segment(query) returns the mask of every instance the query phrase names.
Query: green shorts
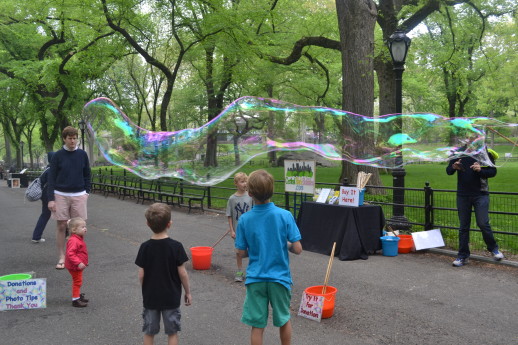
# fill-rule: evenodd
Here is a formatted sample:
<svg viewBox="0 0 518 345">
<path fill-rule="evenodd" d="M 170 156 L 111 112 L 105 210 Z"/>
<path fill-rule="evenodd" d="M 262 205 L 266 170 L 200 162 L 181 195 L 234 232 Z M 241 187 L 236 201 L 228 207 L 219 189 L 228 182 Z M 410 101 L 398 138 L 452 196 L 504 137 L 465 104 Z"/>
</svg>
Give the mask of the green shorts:
<svg viewBox="0 0 518 345">
<path fill-rule="evenodd" d="M 258 328 L 266 328 L 269 312 L 269 304 L 272 308 L 273 322 L 275 327 L 281 327 L 289 321 L 291 316 L 290 311 L 291 291 L 281 284 L 274 282 L 259 282 L 246 285 L 247 291 L 243 307 L 242 322 L 250 326 Z"/>
</svg>

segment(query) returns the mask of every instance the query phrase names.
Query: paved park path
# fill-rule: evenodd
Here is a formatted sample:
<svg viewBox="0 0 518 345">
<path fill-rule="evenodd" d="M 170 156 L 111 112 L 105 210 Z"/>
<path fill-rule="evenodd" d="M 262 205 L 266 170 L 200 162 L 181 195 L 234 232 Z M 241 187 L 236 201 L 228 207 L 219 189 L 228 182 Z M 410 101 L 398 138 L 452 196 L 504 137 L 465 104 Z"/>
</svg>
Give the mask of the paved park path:
<svg viewBox="0 0 518 345">
<path fill-rule="evenodd" d="M 396 257 L 370 256 L 368 260 L 340 261 L 335 258 L 329 284 L 338 288 L 334 316 L 319 323 L 297 316 L 297 311 L 305 287 L 323 284 L 328 256 L 304 251 L 300 256 L 291 255 L 292 271 L 294 282 L 292 303 L 293 345 L 320 344 L 434 344 L 518 344 L 518 268 L 475 261 L 463 268 L 451 267 L 451 257 L 425 252 L 405 254 Z M 0 311 L 0 345 L 42 345 L 116 345 L 141 344 L 141 298 L 134 261 L 139 244 L 151 236 L 145 224 L 144 211 L 148 205 L 137 205 L 134 200 L 122 201 L 97 195 L 90 196 L 87 241 L 90 254 L 90 265 L 85 272 L 83 290 L 91 300 L 87 308 L 73 308 L 70 301 L 71 279 L 68 272 L 55 270 L 55 223 L 50 221 L 44 233 L 47 242 L 35 245 L 30 241 L 33 228 L 39 215 L 40 202 L 24 202 L 23 189 L 7 189 L 5 181 L 0 181 L 0 275 L 34 271 L 36 278 L 47 278 L 47 309 Z M 245 293 L 244 285 L 233 282 L 234 266 L 233 242 L 227 237 L 215 248 L 212 270 L 196 271 L 188 264 L 194 305 L 182 308 L 183 330 L 180 334 L 180 343 L 193 345 L 249 344 L 249 328 L 240 323 L 241 308 Z M 171 236 L 182 242 L 187 250 L 193 246 L 211 246 L 227 229 L 225 216 L 209 212 L 188 214 L 183 210 L 173 209 L 173 224 Z M 270 322 L 265 335 L 265 344 L 278 344 L 278 332 Z M 166 336 L 162 333 L 156 337 L 156 344 L 166 344 Z"/>
</svg>

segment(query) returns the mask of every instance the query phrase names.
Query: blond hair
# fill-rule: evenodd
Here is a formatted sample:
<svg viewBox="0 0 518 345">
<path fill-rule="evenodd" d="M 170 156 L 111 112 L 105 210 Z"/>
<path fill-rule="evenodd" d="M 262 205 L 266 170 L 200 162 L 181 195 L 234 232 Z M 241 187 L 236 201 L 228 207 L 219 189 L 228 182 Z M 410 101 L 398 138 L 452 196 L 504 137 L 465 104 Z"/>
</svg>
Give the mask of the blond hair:
<svg viewBox="0 0 518 345">
<path fill-rule="evenodd" d="M 73 234 L 77 232 L 75 231 L 79 228 L 80 224 L 85 223 L 85 221 L 80 217 L 74 217 L 67 221 L 67 226 L 70 231 Z"/>
<path fill-rule="evenodd" d="M 234 175 L 234 183 L 236 183 L 242 179 L 248 180 L 248 175 L 246 173 L 242 172 L 239 172 Z"/>
<path fill-rule="evenodd" d="M 146 210 L 145 215 L 149 228 L 155 233 L 160 233 L 166 230 L 167 226 L 171 220 L 171 209 L 169 205 L 162 203 L 154 203 Z"/>
<path fill-rule="evenodd" d="M 274 188 L 274 179 L 272 175 L 266 171 L 261 169 L 262 170 L 257 170 L 251 173 L 248 179 L 248 189 L 249 193 L 252 197 L 260 202 L 264 202 L 268 200 L 273 196 Z"/>
</svg>

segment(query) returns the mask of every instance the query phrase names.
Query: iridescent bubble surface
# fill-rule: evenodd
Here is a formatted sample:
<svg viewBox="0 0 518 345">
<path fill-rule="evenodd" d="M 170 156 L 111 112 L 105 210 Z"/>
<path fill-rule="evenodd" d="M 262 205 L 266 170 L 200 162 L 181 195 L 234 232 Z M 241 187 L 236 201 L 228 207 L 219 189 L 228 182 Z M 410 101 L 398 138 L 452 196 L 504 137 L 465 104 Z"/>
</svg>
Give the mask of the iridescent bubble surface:
<svg viewBox="0 0 518 345">
<path fill-rule="evenodd" d="M 242 97 L 235 101 L 213 120 L 200 127 L 184 129 L 172 132 L 153 132 L 137 126 L 108 98 L 97 98 L 86 104 L 83 110 L 83 117 L 87 122 L 90 134 L 107 160 L 147 179 L 153 179 L 165 176 L 180 178 L 199 185 L 214 185 L 226 179 L 247 162 L 256 157 L 272 151 L 311 151 L 325 158 L 336 161 L 345 160 L 355 164 L 384 168 L 395 168 L 410 163 L 423 161 L 442 162 L 464 156 L 472 156 L 485 165 L 492 166 L 486 150 L 486 125 L 508 131 L 518 125 L 505 123 L 487 117 L 461 118 L 452 119 L 429 113 L 388 115 L 377 117 L 369 117 L 325 107 L 301 106 L 276 100 L 257 97 Z M 210 166 L 205 158 L 210 154 L 218 164 Z"/>
</svg>

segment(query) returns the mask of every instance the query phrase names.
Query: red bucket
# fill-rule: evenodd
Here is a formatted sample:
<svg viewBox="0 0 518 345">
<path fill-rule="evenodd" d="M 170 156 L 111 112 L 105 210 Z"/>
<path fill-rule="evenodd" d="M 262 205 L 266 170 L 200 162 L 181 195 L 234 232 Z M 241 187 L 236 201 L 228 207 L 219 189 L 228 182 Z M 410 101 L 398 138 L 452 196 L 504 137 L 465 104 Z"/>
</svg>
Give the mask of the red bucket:
<svg viewBox="0 0 518 345">
<path fill-rule="evenodd" d="M 413 239 L 412 235 L 397 235 L 400 239 L 400 240 L 398 244 L 398 253 L 409 253 L 412 249 L 414 246 Z"/>
<path fill-rule="evenodd" d="M 323 286 L 321 285 L 317 286 L 312 286 L 305 289 L 305 294 L 312 296 L 324 296 L 324 302 L 323 304 L 322 319 L 329 318 L 334 314 L 335 298 L 336 292 L 338 291 L 336 287 L 328 286 L 326 288 L 326 292 L 322 294 Z"/>
<path fill-rule="evenodd" d="M 206 270 L 210 269 L 213 249 L 213 247 L 190 247 L 192 258 L 192 263 L 193 269 L 200 270 Z"/>
</svg>

